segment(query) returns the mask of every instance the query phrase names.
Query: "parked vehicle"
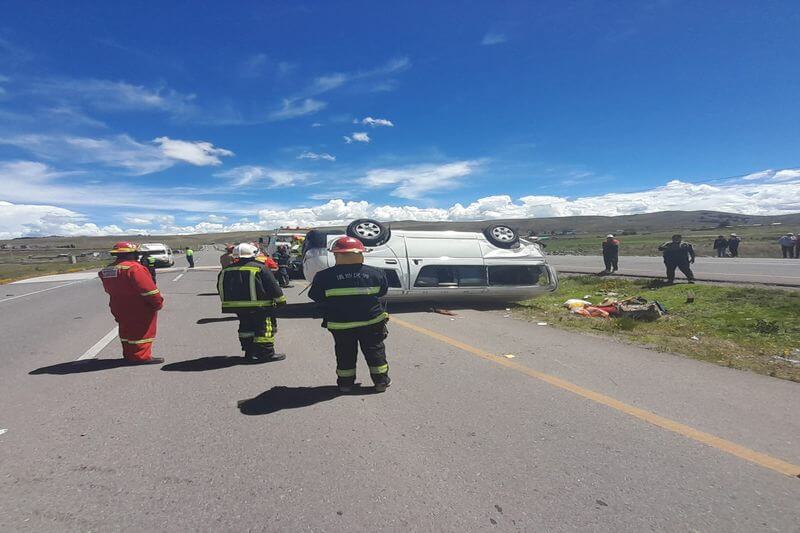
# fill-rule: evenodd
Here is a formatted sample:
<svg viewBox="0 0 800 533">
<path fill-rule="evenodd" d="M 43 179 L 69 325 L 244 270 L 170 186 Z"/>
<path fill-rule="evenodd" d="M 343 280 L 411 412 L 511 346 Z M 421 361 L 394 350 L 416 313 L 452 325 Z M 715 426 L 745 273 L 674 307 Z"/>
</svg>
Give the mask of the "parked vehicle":
<svg viewBox="0 0 800 533">
<path fill-rule="evenodd" d="M 173 252 L 170 247 L 160 243 L 146 243 L 141 245 L 139 249 L 142 252 L 146 252 L 156 260 L 156 267 L 170 267 L 174 266 L 174 257 Z"/>
<path fill-rule="evenodd" d="M 385 270 L 390 287 L 387 299 L 419 299 L 468 298 L 472 297 L 511 300 L 528 298 L 557 289 L 558 281 L 556 271 L 547 264 L 542 244 L 534 240 L 521 239 L 516 230 L 504 225 L 489 225 L 483 233 L 447 231 L 415 231 L 393 230 L 370 218 L 355 221 L 348 226 L 346 234 L 359 239 L 366 245 L 365 264 Z M 343 235 L 341 231 L 312 230 L 307 235 L 303 245 L 303 272 L 305 279 L 311 281 L 316 273 L 335 264 L 335 259 L 329 248 L 332 242 Z"/>
</svg>

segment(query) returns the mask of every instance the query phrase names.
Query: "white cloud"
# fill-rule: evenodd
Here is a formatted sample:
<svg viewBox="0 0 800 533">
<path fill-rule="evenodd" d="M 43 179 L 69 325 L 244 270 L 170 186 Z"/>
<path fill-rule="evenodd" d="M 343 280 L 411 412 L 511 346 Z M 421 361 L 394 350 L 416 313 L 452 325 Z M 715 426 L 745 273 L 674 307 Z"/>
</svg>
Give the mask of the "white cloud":
<svg viewBox="0 0 800 533">
<path fill-rule="evenodd" d="M 297 156 L 297 159 L 323 160 L 330 161 L 336 161 L 336 157 L 330 154 L 326 153 L 316 153 L 307 151 Z"/>
<path fill-rule="evenodd" d="M 89 222 L 85 222 L 86 217 L 79 213 L 59 207 L 47 205 L 37 205 L 15 204 L 0 200 L 0 239 L 7 239 L 30 236 L 67 235 L 71 236 L 84 235 L 104 235 L 121 233 L 120 228 L 114 225 L 101 227 Z"/>
<path fill-rule="evenodd" d="M 233 152 L 229 150 L 221 148 L 215 148 L 212 143 L 203 141 L 190 141 L 174 140 L 167 137 L 157 137 L 153 142 L 159 144 L 164 155 L 169 158 L 186 162 L 196 166 L 217 166 L 222 163 L 218 156 L 234 156 Z"/>
<path fill-rule="evenodd" d="M 126 215 L 123 218 L 124 223 L 130 225 L 136 225 L 149 226 L 153 224 L 168 225 L 174 224 L 176 218 L 172 215 L 150 213 Z"/>
<path fill-rule="evenodd" d="M 347 144 L 351 144 L 353 142 L 370 143 L 371 139 L 368 134 L 369 133 L 363 132 L 355 132 L 350 136 L 344 136 L 343 138 Z"/>
<path fill-rule="evenodd" d="M 328 105 L 324 102 L 311 98 L 303 99 L 284 99 L 280 109 L 273 112 L 269 115 L 270 120 L 276 121 L 294 118 L 315 113 L 323 109 Z"/>
<path fill-rule="evenodd" d="M 207 216 L 207 220 L 212 223 L 222 223 L 228 220 L 228 217 L 214 214 L 210 214 Z"/>
<path fill-rule="evenodd" d="M 311 124 L 312 129 L 313 128 L 318 128 L 323 126 L 323 124 L 319 122 L 315 122 Z"/>
<path fill-rule="evenodd" d="M 482 45 L 490 46 L 507 42 L 507 37 L 503 34 L 495 32 L 488 32 L 483 38 L 481 42 Z"/>
<path fill-rule="evenodd" d="M 369 116 L 361 120 L 360 124 L 368 125 L 372 127 L 383 126 L 388 127 L 392 127 L 395 125 L 391 121 L 387 119 L 369 117 Z"/>
<path fill-rule="evenodd" d="M 158 147 L 138 142 L 127 135 L 121 135 L 99 138 L 82 137 L 63 135 L 25 134 L 0 138 L 0 144 L 12 145 L 26 150 L 44 159 L 62 161 L 80 164 L 100 164 L 110 167 L 121 168 L 134 175 L 142 175 L 162 171 L 174 165 L 176 161 L 183 161 L 197 166 L 220 165 L 219 156 L 232 156 L 233 152 L 220 148 L 216 148 L 210 143 L 202 141 L 183 141 L 160 137 L 154 140 Z"/>
<path fill-rule="evenodd" d="M 305 181 L 311 176 L 308 173 L 277 169 L 260 166 L 239 166 L 226 171 L 215 174 L 215 176 L 230 179 L 234 187 L 252 186 L 265 181 L 270 184 L 266 188 L 288 187 L 296 185 Z"/>
<path fill-rule="evenodd" d="M 748 181 L 762 180 L 767 181 L 773 181 L 780 182 L 778 181 L 796 180 L 800 179 L 800 169 L 789 169 L 775 170 L 770 169 L 747 175 L 742 177 L 743 180 Z"/>
<path fill-rule="evenodd" d="M 367 185 L 375 187 L 396 186 L 391 195 L 403 198 L 414 199 L 428 193 L 453 189 L 459 185 L 458 179 L 471 174 L 480 164 L 476 161 L 459 161 L 457 162 L 438 165 L 416 165 L 407 167 L 391 169 L 375 169 L 367 172 L 365 179 Z"/>
<path fill-rule="evenodd" d="M 164 87 L 150 88 L 121 81 L 113 81 L 98 79 L 60 78 L 48 78 L 33 81 L 28 90 L 37 95 L 59 101 L 74 102 L 78 101 L 98 109 L 110 111 L 130 111 L 153 110 L 169 112 L 175 114 L 182 114 L 187 112 L 195 99 L 195 94 L 184 94 Z"/>
</svg>

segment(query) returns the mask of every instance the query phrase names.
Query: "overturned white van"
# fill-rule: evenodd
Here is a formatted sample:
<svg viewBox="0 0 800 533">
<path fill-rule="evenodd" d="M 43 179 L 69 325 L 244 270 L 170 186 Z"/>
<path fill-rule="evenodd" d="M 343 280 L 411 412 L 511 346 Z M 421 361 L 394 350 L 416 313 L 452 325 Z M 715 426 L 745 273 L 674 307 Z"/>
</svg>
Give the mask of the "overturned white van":
<svg viewBox="0 0 800 533">
<path fill-rule="evenodd" d="M 538 242 L 519 238 L 516 231 L 506 225 L 493 225 L 486 228 L 483 233 L 448 231 L 417 231 L 393 230 L 376 221 L 360 218 L 349 225 L 346 234 L 360 239 L 366 245 L 365 264 L 385 270 L 390 288 L 386 299 L 406 299 L 429 300 L 468 298 L 472 297 L 511 301 L 534 297 L 558 289 L 558 279 L 555 270 L 547 264 L 542 245 Z M 329 250 L 333 241 L 344 235 L 341 231 L 312 230 L 308 233 L 303 246 L 303 275 L 310 282 L 316 273 L 335 264 L 335 259 Z"/>
</svg>

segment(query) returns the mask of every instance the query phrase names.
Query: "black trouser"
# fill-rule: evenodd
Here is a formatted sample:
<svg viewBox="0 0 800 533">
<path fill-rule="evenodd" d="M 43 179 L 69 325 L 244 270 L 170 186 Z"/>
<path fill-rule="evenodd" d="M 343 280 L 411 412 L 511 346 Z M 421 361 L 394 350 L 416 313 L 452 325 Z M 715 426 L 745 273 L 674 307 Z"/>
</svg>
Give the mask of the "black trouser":
<svg viewBox="0 0 800 533">
<path fill-rule="evenodd" d="M 147 266 L 148 270 L 155 284 L 156 280 L 156 267 L 154 266 Z"/>
<path fill-rule="evenodd" d="M 618 255 L 614 254 L 615 255 L 608 255 L 604 254 L 603 257 L 606 272 L 607 271 L 615 270 L 614 271 L 618 270 Z"/>
<path fill-rule="evenodd" d="M 794 246 L 787 246 L 781 245 L 782 250 L 782 254 L 783 258 L 793 258 L 794 256 Z"/>
<path fill-rule="evenodd" d="M 270 316 L 270 312 L 259 310 L 255 311 L 241 311 L 236 313 L 239 319 L 239 326 L 238 333 L 241 346 L 246 358 L 259 359 L 272 357 L 275 353 L 274 348 L 274 342 L 277 329 L 277 321 L 275 317 Z"/>
<path fill-rule="evenodd" d="M 331 330 L 335 343 L 335 350 L 337 362 L 337 384 L 341 386 L 351 386 L 356 380 L 356 366 L 359 344 L 369 367 L 372 380 L 374 384 L 382 384 L 388 382 L 388 366 L 386 358 L 384 340 L 388 335 L 388 330 L 385 321 L 377 324 L 349 329 Z"/>
<path fill-rule="evenodd" d="M 186 257 L 190 268 L 194 268 L 194 259 L 192 255 Z"/>
<path fill-rule="evenodd" d="M 738 247 L 731 247 L 729 248 L 730 256 L 733 257 L 738 257 Z"/>
<path fill-rule="evenodd" d="M 673 282 L 675 277 L 675 271 L 677 267 L 680 271 L 684 274 L 688 280 L 693 281 L 694 279 L 694 275 L 690 267 L 690 264 L 688 260 L 683 261 L 665 261 L 666 271 L 666 275 L 669 282 Z"/>
<path fill-rule="evenodd" d="M 718 248 L 716 249 L 717 253 L 717 257 L 725 257 L 725 248 Z"/>
</svg>

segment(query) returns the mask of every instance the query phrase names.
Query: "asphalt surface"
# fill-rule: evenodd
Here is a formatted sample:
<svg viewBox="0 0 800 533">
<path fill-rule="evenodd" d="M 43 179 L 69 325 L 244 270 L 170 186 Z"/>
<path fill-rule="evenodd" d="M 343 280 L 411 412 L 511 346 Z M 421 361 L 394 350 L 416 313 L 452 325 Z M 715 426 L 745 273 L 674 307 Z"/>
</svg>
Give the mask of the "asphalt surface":
<svg viewBox="0 0 800 533">
<path fill-rule="evenodd" d="M 800 259 L 738 258 L 697 257 L 692 269 L 697 279 L 705 281 L 755 283 L 800 287 Z M 662 257 L 622 256 L 619 261 L 619 275 L 654 277 L 665 277 L 665 269 Z M 560 271 L 575 273 L 598 273 L 604 269 L 603 256 L 583 256 L 555 255 L 548 257 L 548 262 L 553 265 Z M 676 279 L 680 279 L 684 276 L 677 270 Z"/>
<path fill-rule="evenodd" d="M 800 385 L 514 319 L 504 310 L 454 309 L 457 317 L 431 313 L 422 306 L 392 306 L 387 345 L 393 385 L 385 394 L 371 394 L 366 365 L 359 361 L 360 392 L 340 396 L 333 387 L 335 366 L 330 336 L 313 317 L 280 320 L 277 348 L 288 355 L 285 361 L 255 366 L 240 365 L 236 323 L 221 315 L 214 287 L 215 270 L 159 271 L 159 285 L 166 298 L 154 351 L 168 359 L 164 366 L 125 367 L 114 364 L 121 350 L 115 338 L 92 359 L 74 362 L 114 330 L 105 295 L 97 279 L 15 284 L 0 289 L 0 471 L 0 531 L 185 530 L 324 531 L 454 531 L 495 529 L 505 531 L 798 531 L 800 522 Z M 217 253 L 197 252 L 198 266 L 215 265 Z M 291 304 L 305 302 L 300 282 L 288 292 Z"/>
</svg>

